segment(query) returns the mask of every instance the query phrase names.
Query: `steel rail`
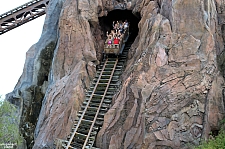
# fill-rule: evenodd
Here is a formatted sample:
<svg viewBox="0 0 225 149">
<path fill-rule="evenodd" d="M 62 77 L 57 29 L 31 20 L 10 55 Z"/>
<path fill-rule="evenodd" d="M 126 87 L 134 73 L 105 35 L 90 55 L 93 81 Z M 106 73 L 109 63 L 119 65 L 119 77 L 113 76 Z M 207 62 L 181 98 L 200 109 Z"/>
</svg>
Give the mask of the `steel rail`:
<svg viewBox="0 0 225 149">
<path fill-rule="evenodd" d="M 118 58 L 109 58 L 100 65 L 101 68 L 99 68 L 95 78 L 89 90 L 86 94 L 87 98 L 84 100 L 83 105 L 77 115 L 77 119 L 75 121 L 71 133 L 70 131 L 70 136 L 68 136 L 69 141 L 64 140 L 61 146 L 65 149 L 82 149 L 93 148 L 98 131 L 102 127 L 104 120 L 104 115 L 108 110 L 110 106 L 113 96 L 120 85 L 119 78 L 125 65 L 126 58 L 131 45 L 134 42 L 128 42 L 124 48 L 122 55 Z M 79 122 L 79 127 L 78 125 Z M 95 148 L 98 149 L 100 148 Z"/>
<path fill-rule="evenodd" d="M 122 53 L 119 58 L 109 58 L 102 61 L 96 73 L 95 79 L 93 80 L 92 84 L 89 89 L 86 93 L 86 98 L 83 103 L 80 110 L 77 115 L 77 118 L 74 123 L 72 130 L 66 140 L 63 140 L 61 145 L 56 146 L 61 147 L 65 149 L 82 149 L 93 148 L 98 149 L 100 148 L 93 147 L 95 142 L 96 137 L 99 130 L 102 126 L 104 121 L 104 115 L 108 110 L 112 101 L 113 96 L 117 91 L 121 85 L 119 78 L 126 64 L 127 54 L 133 42 L 130 41 L 126 43 Z M 79 122 L 79 127 L 78 125 Z"/>
<path fill-rule="evenodd" d="M 66 147 L 66 149 L 69 149 L 71 143 L 78 129 L 85 114 L 90 103 L 92 98 L 94 95 L 94 93 L 97 87 L 99 82 L 101 79 L 102 73 L 103 75 L 103 70 L 104 70 L 108 60 L 108 58 L 105 62 L 101 72 L 98 79 L 96 84 L 90 97 L 87 104 L 86 103 L 85 109 L 84 109 L 82 114 L 79 120 L 75 129 L 73 133 L 70 137 L 70 141 L 69 139 L 67 146 Z"/>
<path fill-rule="evenodd" d="M 93 128 L 95 123 L 101 107 L 103 102 L 109 86 L 112 79 L 112 77 L 113 75 L 118 62 L 118 58 L 117 58 L 114 65 L 113 70 L 112 69 L 111 74 L 106 87 L 105 90 L 104 94 L 103 95 L 97 111 L 95 115 L 95 117 L 92 124 L 87 136 L 82 148 L 83 149 L 85 149 L 87 143 Z M 102 73 L 104 71 L 102 68 Z"/>
<path fill-rule="evenodd" d="M 28 22 L 33 20 L 45 14 L 47 6 L 48 6 L 49 0 L 33 0 L 12 10 L 9 11 L 1 15 L 0 16 L 0 35 L 5 33 Z"/>
</svg>

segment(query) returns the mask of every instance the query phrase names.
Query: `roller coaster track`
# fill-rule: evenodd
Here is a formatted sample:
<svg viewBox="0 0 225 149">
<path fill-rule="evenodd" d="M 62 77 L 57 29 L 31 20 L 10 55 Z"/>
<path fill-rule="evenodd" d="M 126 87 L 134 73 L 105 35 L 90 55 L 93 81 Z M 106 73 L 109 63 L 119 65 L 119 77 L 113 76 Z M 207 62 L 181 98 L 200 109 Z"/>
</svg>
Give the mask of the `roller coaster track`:
<svg viewBox="0 0 225 149">
<path fill-rule="evenodd" d="M 47 6 L 48 6 L 49 0 L 33 0 L 12 10 L 0 15 L 0 35 L 5 33 L 19 26 L 35 19 L 45 14 Z"/>
<path fill-rule="evenodd" d="M 104 115 L 108 110 L 112 101 L 113 97 L 120 85 L 120 81 L 119 80 L 123 70 L 126 60 L 127 54 L 132 42 L 127 43 L 123 51 L 122 55 L 118 58 L 115 57 L 107 58 L 104 63 L 102 62 L 101 67 L 97 72 L 97 74 L 90 88 L 86 94 L 86 98 L 81 107 L 81 109 L 77 114 L 78 116 L 74 123 L 71 133 L 67 140 L 62 142 L 62 148 L 67 149 L 80 149 L 95 148 L 95 139 L 99 130 L 103 126 Z"/>
</svg>

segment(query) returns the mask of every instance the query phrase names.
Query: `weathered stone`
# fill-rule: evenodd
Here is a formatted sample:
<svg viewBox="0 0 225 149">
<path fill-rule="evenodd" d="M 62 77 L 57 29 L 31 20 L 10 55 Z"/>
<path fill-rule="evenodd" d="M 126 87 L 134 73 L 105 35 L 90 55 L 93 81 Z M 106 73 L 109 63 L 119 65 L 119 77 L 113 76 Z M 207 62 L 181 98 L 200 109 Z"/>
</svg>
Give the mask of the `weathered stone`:
<svg viewBox="0 0 225 149">
<path fill-rule="evenodd" d="M 195 55 L 200 45 L 200 40 L 196 39 L 192 36 L 188 36 L 184 34 L 178 39 L 177 43 L 175 43 L 169 51 L 169 61 L 182 62 L 186 62 L 188 61 L 190 56 Z"/>
<path fill-rule="evenodd" d="M 167 129 L 167 130 L 169 134 L 169 139 L 172 140 L 174 139 L 176 133 L 175 133 L 178 129 L 179 128 L 178 123 L 179 122 L 171 121 L 168 126 Z"/>
<path fill-rule="evenodd" d="M 212 129 L 217 130 L 219 129 L 219 121 L 223 119 L 224 115 L 223 114 L 224 105 L 224 101 L 222 97 L 222 90 L 223 90 L 221 86 L 223 83 L 223 79 L 220 77 L 216 77 L 214 81 L 212 83 L 212 88 L 209 92 L 208 98 L 209 102 L 208 104 L 209 108 L 208 115 L 208 123 Z"/>
<path fill-rule="evenodd" d="M 188 87 L 194 86 L 200 83 L 201 79 L 202 76 L 200 74 L 196 73 L 192 74 L 194 75 L 190 75 L 186 76 L 183 82 L 183 83 L 185 87 L 186 88 L 190 88 Z"/>
<path fill-rule="evenodd" d="M 163 48 L 159 46 L 158 48 L 158 52 L 156 60 L 156 65 L 158 66 L 162 66 L 166 64 L 167 62 L 168 57 L 165 52 L 165 48 L 164 50 Z"/>
<path fill-rule="evenodd" d="M 159 84 L 160 82 L 156 80 L 156 82 L 155 80 L 153 84 L 153 81 L 151 84 L 147 84 L 142 90 L 141 93 L 143 100 L 145 100 L 146 101 L 150 96 L 153 90 L 155 85 Z"/>
<path fill-rule="evenodd" d="M 111 27 L 102 20 L 112 11 L 128 9 L 141 19 L 138 25 L 139 29 L 130 30 L 139 32 L 129 51 L 127 65 L 122 76 L 122 85 L 109 110 L 104 117 L 104 123 L 97 137 L 97 147 L 114 149 L 131 148 L 143 149 L 156 148 L 172 148 L 177 149 L 184 148 L 187 143 L 198 145 L 201 138 L 206 139 L 210 131 L 219 129 L 219 121 L 224 117 L 223 90 L 224 61 L 224 23 L 225 17 L 223 9 L 225 3 L 220 0 L 197 1 L 193 0 L 156 0 L 152 1 L 140 0 L 133 0 L 126 3 L 122 1 L 94 0 L 81 0 L 77 1 L 67 0 L 65 1 L 50 1 L 48 9 L 43 33 L 38 43 L 31 47 L 27 54 L 24 71 L 14 91 L 7 96 L 8 100 L 18 106 L 22 125 L 27 124 L 32 127 L 32 131 L 24 130 L 31 135 L 36 127 L 34 138 L 28 137 L 24 139 L 36 140 L 34 145 L 28 141 L 29 148 L 54 148 L 54 138 L 65 139 L 70 132 L 78 110 L 85 97 L 85 91 L 89 86 L 96 73 L 96 66 L 102 58 L 102 54 L 105 38 L 104 32 Z M 31 112 L 31 108 L 37 109 L 37 113 Z"/>
<path fill-rule="evenodd" d="M 184 71 L 180 71 L 178 72 L 173 74 L 169 76 L 162 81 L 164 83 L 175 79 L 178 78 L 184 77 L 185 73 Z"/>
<path fill-rule="evenodd" d="M 158 140 L 164 140 L 164 138 L 161 132 L 162 131 L 155 131 L 157 132 L 153 132 L 155 136 L 157 139 Z"/>
<path fill-rule="evenodd" d="M 190 127 L 190 131 L 193 137 L 195 138 L 199 138 L 201 135 L 201 133 L 203 126 L 198 124 L 194 124 Z"/>
<path fill-rule="evenodd" d="M 137 133 L 137 128 L 133 128 L 127 132 L 124 143 L 124 148 L 128 148 L 128 146 L 131 146 L 132 142 L 136 141 L 135 142 L 135 144 L 137 140 L 133 140 L 135 136 L 139 136 L 140 135 L 135 133 Z"/>
</svg>

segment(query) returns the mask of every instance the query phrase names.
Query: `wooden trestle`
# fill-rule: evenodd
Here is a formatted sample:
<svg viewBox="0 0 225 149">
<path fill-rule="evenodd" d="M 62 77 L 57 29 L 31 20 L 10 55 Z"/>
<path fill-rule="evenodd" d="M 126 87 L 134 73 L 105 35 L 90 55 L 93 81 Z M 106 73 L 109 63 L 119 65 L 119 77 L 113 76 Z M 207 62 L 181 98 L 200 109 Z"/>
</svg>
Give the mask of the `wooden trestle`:
<svg viewBox="0 0 225 149">
<path fill-rule="evenodd" d="M 120 85 L 119 79 L 124 67 L 126 61 L 127 53 L 132 43 L 127 43 L 124 49 L 123 54 L 119 58 L 115 57 L 107 58 L 104 63 L 98 71 L 90 89 L 86 94 L 86 98 L 81 107 L 81 109 L 78 113 L 78 117 L 75 121 L 70 135 L 67 141 L 63 141 L 62 146 L 65 149 L 81 149 L 94 148 L 95 144 L 95 139 L 99 130 L 103 126 L 104 115 L 108 110 L 112 101 L 112 97 L 116 92 Z"/>
</svg>

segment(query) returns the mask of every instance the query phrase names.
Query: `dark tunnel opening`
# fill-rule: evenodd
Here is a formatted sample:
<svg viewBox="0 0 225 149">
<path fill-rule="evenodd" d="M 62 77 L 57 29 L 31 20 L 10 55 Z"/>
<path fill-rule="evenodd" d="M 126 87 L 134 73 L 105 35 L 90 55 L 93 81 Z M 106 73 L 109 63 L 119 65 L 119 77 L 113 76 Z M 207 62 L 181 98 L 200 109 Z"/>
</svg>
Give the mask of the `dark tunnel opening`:
<svg viewBox="0 0 225 149">
<path fill-rule="evenodd" d="M 131 34 L 130 36 L 130 40 L 134 40 L 138 34 L 139 29 L 138 28 L 138 24 L 141 18 L 139 14 L 135 14 L 135 16 L 132 12 L 132 10 L 122 10 L 116 9 L 118 10 L 114 10 L 108 13 L 108 15 L 103 17 L 99 18 L 99 21 L 104 33 L 105 38 L 106 36 L 106 32 L 112 30 L 113 28 L 112 24 L 114 20 L 115 21 L 120 21 L 120 20 L 124 22 L 126 20 L 128 21 L 130 26 L 129 25 L 129 30 Z"/>
<path fill-rule="evenodd" d="M 139 32 L 138 23 L 139 23 L 141 18 L 139 14 L 134 14 L 133 15 L 132 10 L 121 10 L 117 9 L 110 12 L 109 12 L 107 16 L 101 17 L 99 19 L 99 24 L 101 28 L 101 31 L 103 31 L 105 40 L 107 38 L 106 33 L 107 31 L 110 32 L 113 30 L 113 21 L 120 21 L 124 22 L 126 19 L 129 23 L 129 35 L 130 35 L 126 42 L 125 44 L 124 42 L 124 49 L 129 50 L 130 46 L 134 43 L 133 42 L 136 38 Z M 127 57 L 125 56 L 117 55 L 114 53 L 111 54 L 113 55 L 108 55 L 105 57 L 115 58 L 115 57 L 119 58 L 118 57 L 122 59 L 122 57 Z M 99 148 L 98 144 L 96 142 L 97 138 L 92 146 Z M 101 128 L 100 126 L 96 126 L 99 128 L 96 130 L 97 134 L 100 130 Z M 103 69 L 102 66 L 98 65 L 97 68 Z M 103 63 L 105 59 L 103 58 L 101 60 Z M 123 61 L 122 63 L 127 63 Z M 123 70 L 121 69 L 120 71 L 122 72 Z M 119 47 L 118 49 L 120 50 Z M 126 53 L 128 52 L 123 52 Z M 116 88 L 115 91 L 116 93 Z M 112 49 L 114 49 L 113 47 Z M 122 47 L 121 49 L 123 49 Z M 118 77 L 120 77 L 119 75 Z"/>
</svg>

